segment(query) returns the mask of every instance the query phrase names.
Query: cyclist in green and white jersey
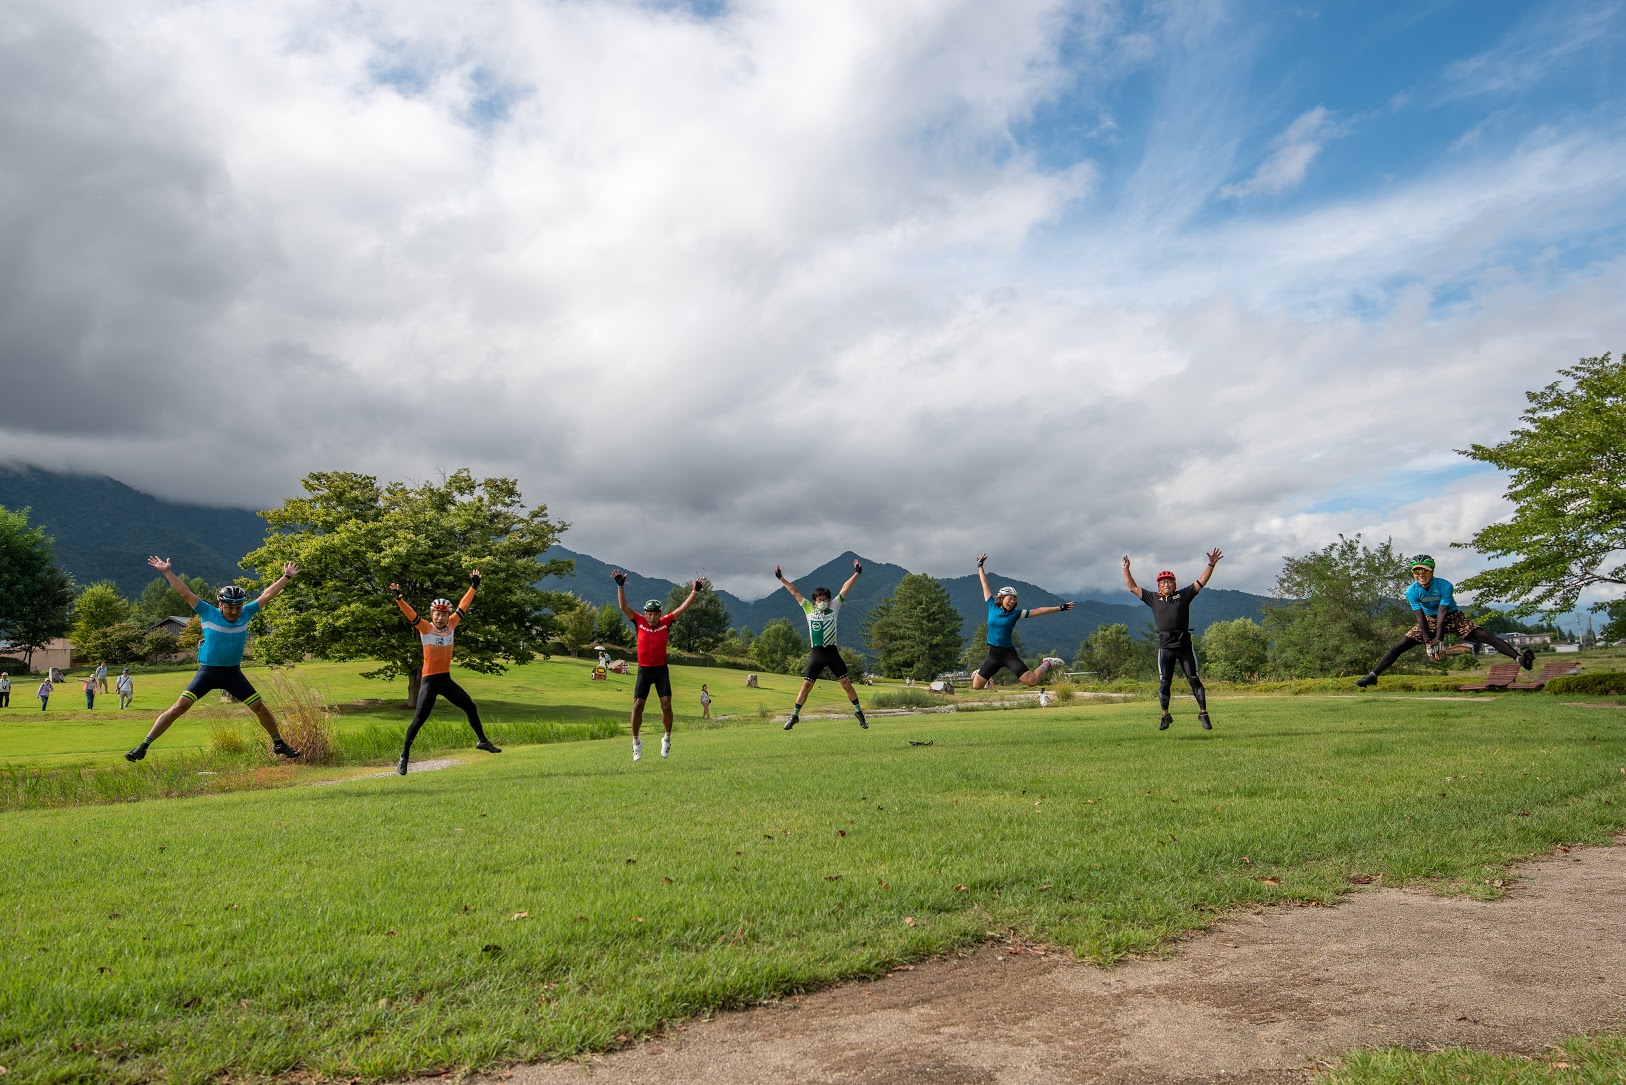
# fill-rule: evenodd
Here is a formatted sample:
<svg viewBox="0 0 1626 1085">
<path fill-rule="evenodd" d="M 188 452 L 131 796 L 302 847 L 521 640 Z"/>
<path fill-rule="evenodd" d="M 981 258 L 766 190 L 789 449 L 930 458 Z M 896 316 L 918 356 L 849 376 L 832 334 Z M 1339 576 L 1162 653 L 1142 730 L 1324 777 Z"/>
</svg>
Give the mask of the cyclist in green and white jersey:
<svg viewBox="0 0 1626 1085">
<path fill-rule="evenodd" d="M 828 587 L 816 587 L 810 599 L 805 599 L 793 583 L 783 577 L 781 566 L 775 565 L 775 576 L 802 608 L 807 620 L 812 648 L 809 662 L 791 715 L 783 729 L 788 730 L 794 727 L 815 683 L 826 669 L 839 681 L 851 702 L 860 727 L 867 729 L 868 724 L 845 664 L 837 648 L 837 623 L 841 604 L 856 582 L 862 571 L 861 562 L 855 558 L 853 562 L 854 572 L 833 597 Z"/>
</svg>

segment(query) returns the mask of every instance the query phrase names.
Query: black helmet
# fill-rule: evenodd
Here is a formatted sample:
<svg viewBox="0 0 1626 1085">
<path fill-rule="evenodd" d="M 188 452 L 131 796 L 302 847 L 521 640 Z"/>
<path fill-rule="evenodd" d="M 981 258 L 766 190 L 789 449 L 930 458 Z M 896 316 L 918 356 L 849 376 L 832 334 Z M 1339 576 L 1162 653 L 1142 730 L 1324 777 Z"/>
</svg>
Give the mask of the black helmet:
<svg viewBox="0 0 1626 1085">
<path fill-rule="evenodd" d="M 247 592 L 240 586 L 232 584 L 220 588 L 217 594 L 217 600 L 221 605 L 229 604 L 241 606 L 247 600 Z"/>
<path fill-rule="evenodd" d="M 643 610 L 647 613 L 658 613 L 664 610 L 664 605 L 659 599 L 649 599 L 644 603 Z"/>
<path fill-rule="evenodd" d="M 1425 568 L 1432 572 L 1436 569 L 1436 564 L 1435 559 L 1430 555 L 1424 554 L 1419 554 L 1411 559 L 1409 563 L 1409 568 L 1414 570 L 1418 568 Z"/>
</svg>

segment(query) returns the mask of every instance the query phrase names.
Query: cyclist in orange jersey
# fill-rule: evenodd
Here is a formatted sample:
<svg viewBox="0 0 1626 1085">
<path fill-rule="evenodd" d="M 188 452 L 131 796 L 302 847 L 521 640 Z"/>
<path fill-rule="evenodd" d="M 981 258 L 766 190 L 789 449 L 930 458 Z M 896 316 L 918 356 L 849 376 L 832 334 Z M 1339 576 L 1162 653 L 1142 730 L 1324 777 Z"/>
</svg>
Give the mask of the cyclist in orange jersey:
<svg viewBox="0 0 1626 1085">
<path fill-rule="evenodd" d="M 422 619 L 405 600 L 397 583 L 389 585 L 399 608 L 419 634 L 423 650 L 423 662 L 417 709 L 406 733 L 404 747 L 396 770 L 404 776 L 408 771 L 410 751 L 416 736 L 431 712 L 438 697 L 442 696 L 464 711 L 478 740 L 475 748 L 491 753 L 502 752 L 484 734 L 477 708 L 471 698 L 451 677 L 449 672 L 456 628 L 472 604 L 481 581 L 479 569 L 470 573 L 470 586 L 454 610 L 450 601 L 440 598 L 432 601 L 429 620 Z"/>
</svg>

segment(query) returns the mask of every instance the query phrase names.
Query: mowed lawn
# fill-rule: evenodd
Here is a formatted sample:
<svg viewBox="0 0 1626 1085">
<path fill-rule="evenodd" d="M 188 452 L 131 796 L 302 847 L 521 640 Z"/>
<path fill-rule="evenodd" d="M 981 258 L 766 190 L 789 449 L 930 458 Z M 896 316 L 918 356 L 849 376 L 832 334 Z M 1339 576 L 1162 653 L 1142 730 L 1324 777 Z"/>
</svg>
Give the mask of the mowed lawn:
<svg viewBox="0 0 1626 1085">
<path fill-rule="evenodd" d="M 85 710 L 80 673 L 58 688 L 44 713 L 29 689 L 14 684 L 11 708 L 0 710 L 0 767 L 33 768 L 105 764 L 116 760 L 144 737 L 156 716 L 175 701 L 195 673 L 190 669 L 136 676 L 136 699 L 131 709 L 119 711 L 117 693 L 97 694 L 94 710 Z M 612 674 L 604 681 L 591 681 L 592 662 L 571 658 L 557 658 L 510 669 L 502 675 L 481 675 L 453 666 L 454 678 L 469 691 L 495 738 L 504 723 L 543 719 L 565 723 L 584 723 L 603 719 L 628 720 L 635 677 Z M 377 726 L 404 733 L 412 713 L 406 709 L 406 679 L 387 682 L 362 678 L 366 664 L 307 663 L 286 671 L 299 684 L 320 693 L 341 712 L 336 723 L 342 732 Z M 699 687 L 706 682 L 714 700 L 711 714 L 789 713 L 800 677 L 760 673 L 760 689 L 745 688 L 745 672 L 717 668 L 673 667 L 673 713 L 680 722 L 700 721 Z M 212 729 L 218 721 L 236 721 L 261 734 L 250 712 L 239 705 L 223 703 L 212 693 L 172 726 L 151 751 L 153 759 L 180 752 L 195 753 L 209 745 Z M 838 684 L 821 681 L 806 711 L 851 711 Z M 249 666 L 245 670 L 275 712 L 279 705 L 266 668 Z M 441 699 L 432 719 L 462 722 L 463 713 Z M 652 696 L 645 720 L 659 729 L 659 704 Z"/>
<path fill-rule="evenodd" d="M 880 718 L 865 733 L 849 719 L 682 730 L 669 762 L 652 749 L 635 766 L 623 740 L 517 747 L 442 772 L 184 799 L 0 815 L 0 1060 L 15 1081 L 206 1081 L 296 1070 L 374 1077 L 604 1050 L 677 1019 L 859 975 L 1014 929 L 1101 962 L 1160 947 L 1226 909 L 1280 900 L 1331 901 L 1359 876 L 1486 894 L 1504 865 L 1558 843 L 1603 843 L 1626 824 L 1626 713 L 1533 696 L 1469 699 L 1372 696 L 1215 699 L 1216 731 L 1198 731 L 1188 702 L 1163 734 L 1148 703 Z M 600 690 L 560 694 L 595 712 Z"/>
</svg>

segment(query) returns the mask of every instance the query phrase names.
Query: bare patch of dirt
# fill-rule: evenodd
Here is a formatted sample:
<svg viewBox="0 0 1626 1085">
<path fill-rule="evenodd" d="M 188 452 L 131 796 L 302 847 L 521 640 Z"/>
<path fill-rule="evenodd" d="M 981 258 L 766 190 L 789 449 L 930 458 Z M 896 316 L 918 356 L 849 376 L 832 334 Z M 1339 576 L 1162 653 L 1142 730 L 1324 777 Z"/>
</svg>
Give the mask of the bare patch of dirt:
<svg viewBox="0 0 1626 1085">
<path fill-rule="evenodd" d="M 590 1061 L 513 1067 L 493 1079 L 521 1085 L 645 1085 L 650 1082 L 730 1085 L 771 1081 L 861 1085 L 945 1085 L 1035 1081 L 1127 1083 L 1302 1082 L 1318 1063 L 1352 1047 L 1390 1044 L 1423 1050 L 1451 1045 L 1526 1055 L 1571 1035 L 1626 1025 L 1626 864 L 1626 846 L 1562 852 L 1514 869 L 1504 898 L 1487 902 L 1411 889 L 1360 889 L 1334 908 L 1281 908 L 1227 918 L 1208 933 L 1180 943 L 1168 959 L 1132 961 L 1108 970 L 1081 964 L 1066 954 L 999 945 L 898 970 L 878 982 L 856 983 L 684 1025 L 622 1051 Z"/>
<path fill-rule="evenodd" d="M 451 758 L 440 758 L 409 762 L 408 774 L 436 771 L 463 764 L 462 760 Z M 369 772 L 334 780 L 318 781 L 308 786 L 328 786 L 357 781 L 393 777 L 399 774 L 393 770 L 379 772 Z"/>
</svg>

